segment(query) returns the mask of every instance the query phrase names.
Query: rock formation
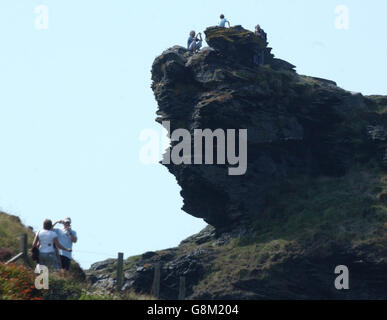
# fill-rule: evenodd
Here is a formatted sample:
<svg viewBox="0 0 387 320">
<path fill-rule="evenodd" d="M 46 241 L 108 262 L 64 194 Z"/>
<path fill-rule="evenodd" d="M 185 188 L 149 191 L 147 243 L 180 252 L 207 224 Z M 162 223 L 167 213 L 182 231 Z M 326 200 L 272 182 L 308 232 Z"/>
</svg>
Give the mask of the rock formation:
<svg viewBox="0 0 387 320">
<path fill-rule="evenodd" d="M 266 66 L 254 66 L 253 57 L 256 49 L 265 45 L 251 32 L 239 27 L 227 29 L 215 27 L 205 31 L 207 41 L 210 47 L 191 57 L 183 47 L 172 47 L 156 59 L 152 67 L 153 90 L 159 106 L 157 122 L 170 121 L 171 131 L 181 128 L 189 130 L 192 134 L 194 129 L 248 129 L 248 167 L 246 175 L 230 177 L 222 165 L 202 166 L 168 164 L 168 169 L 176 178 L 181 187 L 184 204 L 183 210 L 196 217 L 201 218 L 217 228 L 231 227 L 255 220 L 266 206 L 268 197 L 277 194 L 281 185 L 296 175 L 319 176 L 342 176 L 356 163 L 369 161 L 373 158 L 379 162 L 386 158 L 386 116 L 378 114 L 374 102 L 358 93 L 349 92 L 339 88 L 333 81 L 297 75 L 293 70 L 294 66 L 273 56 L 266 48 Z"/>
<path fill-rule="evenodd" d="M 158 122 L 170 121 L 170 133 L 177 129 L 186 129 L 193 135 L 195 129 L 247 129 L 248 162 L 246 175 L 229 176 L 225 165 L 194 165 L 192 159 L 185 164 L 166 164 L 167 168 L 176 178 L 182 189 L 181 194 L 184 200 L 183 210 L 196 217 L 204 219 L 209 225 L 206 229 L 182 242 L 179 247 L 128 258 L 124 263 L 125 279 L 123 288 L 150 295 L 155 264 L 161 263 L 161 299 L 178 299 L 179 276 L 186 276 L 187 299 L 387 299 L 387 206 L 387 97 L 364 95 L 343 90 L 332 81 L 296 74 L 294 65 L 273 56 L 270 49 L 249 31 L 239 27 L 227 29 L 214 27 L 205 31 L 208 47 L 191 56 L 185 48 L 177 46 L 168 49 L 155 59 L 152 68 L 153 88 L 158 105 Z M 88 272 L 90 280 L 95 288 L 112 289 L 115 284 L 115 259 L 93 265 Z M 334 285 L 335 268 L 340 265 L 348 266 L 350 274 L 350 290 L 337 290 Z M 255 66 L 253 57 L 257 50 L 265 47 L 265 66 Z M 177 145 L 179 141 L 171 141 L 171 147 Z"/>
</svg>

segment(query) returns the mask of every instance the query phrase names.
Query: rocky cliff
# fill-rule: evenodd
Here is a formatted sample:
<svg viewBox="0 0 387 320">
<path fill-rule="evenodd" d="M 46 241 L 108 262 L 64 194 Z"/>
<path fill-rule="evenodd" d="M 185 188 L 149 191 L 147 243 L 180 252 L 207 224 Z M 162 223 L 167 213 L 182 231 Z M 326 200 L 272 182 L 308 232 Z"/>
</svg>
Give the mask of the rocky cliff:
<svg viewBox="0 0 387 320">
<path fill-rule="evenodd" d="M 198 234 L 182 242 L 179 247 L 130 258 L 125 262 L 125 289 L 145 293 L 150 293 L 155 263 L 161 263 L 161 298 L 177 299 L 179 275 L 187 278 L 187 294 L 190 299 L 217 299 L 221 298 L 242 299 L 343 299 L 387 299 L 387 173 L 387 97 L 377 96 L 366 97 L 359 93 L 348 92 L 331 81 L 297 74 L 292 64 L 274 57 L 269 48 L 251 32 L 240 27 L 227 29 L 214 27 L 205 31 L 208 47 L 191 56 L 185 48 L 177 46 L 168 49 L 155 59 L 152 68 L 152 87 L 158 104 L 157 121 L 161 123 L 169 122 L 169 133 L 183 128 L 192 135 L 189 145 L 194 145 L 195 129 L 247 130 L 247 168 L 243 175 L 230 175 L 227 169 L 234 163 L 224 163 L 211 165 L 195 165 L 195 153 L 185 158 L 182 164 L 171 162 L 165 164 L 182 188 L 181 195 L 184 200 L 183 210 L 196 217 L 204 219 L 210 226 Z M 114 273 L 115 260 L 109 260 L 92 266 L 88 274 L 95 287 L 112 288 L 115 282 Z M 335 268 L 339 265 L 347 265 L 350 271 L 351 290 L 338 291 L 334 288 Z M 264 47 L 266 65 L 260 66 L 254 65 L 254 55 Z M 212 149 L 216 155 L 220 146 L 214 142 Z M 173 140 L 170 148 L 177 147 L 181 141 Z M 163 160 L 171 157 L 168 150 Z"/>
<path fill-rule="evenodd" d="M 209 47 L 190 57 L 183 47 L 174 47 L 166 51 L 155 60 L 152 69 L 153 89 L 159 106 L 157 122 L 170 121 L 171 131 L 181 128 L 189 130 L 192 134 L 195 129 L 247 129 L 248 135 L 247 142 L 248 152 L 246 175 L 230 177 L 221 165 L 168 165 L 169 171 L 175 176 L 182 189 L 181 193 L 184 200 L 184 211 L 209 223 L 218 228 L 239 226 L 242 221 L 250 222 L 260 216 L 269 198 L 279 194 L 279 187 L 288 180 L 297 175 L 339 177 L 345 175 L 355 164 L 368 162 L 373 159 L 380 164 L 386 157 L 386 114 L 378 114 L 375 102 L 357 93 L 345 91 L 331 81 L 298 75 L 293 70 L 294 66 L 282 60 L 276 59 L 266 50 L 266 66 L 254 66 L 253 58 L 257 46 L 262 45 L 252 32 L 237 27 L 229 29 L 219 28 L 210 28 L 205 31 Z"/>
</svg>

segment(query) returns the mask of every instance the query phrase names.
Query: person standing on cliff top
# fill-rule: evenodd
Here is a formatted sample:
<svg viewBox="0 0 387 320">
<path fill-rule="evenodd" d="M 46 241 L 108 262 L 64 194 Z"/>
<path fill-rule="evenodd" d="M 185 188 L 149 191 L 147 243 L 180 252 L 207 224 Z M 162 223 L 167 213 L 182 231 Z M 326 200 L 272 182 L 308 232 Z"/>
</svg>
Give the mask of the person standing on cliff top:
<svg viewBox="0 0 387 320">
<path fill-rule="evenodd" d="M 261 25 L 256 25 L 255 28 L 255 35 L 259 37 L 264 41 L 266 42 L 267 40 L 267 35 L 264 30 L 259 26 Z"/>
<path fill-rule="evenodd" d="M 254 57 L 254 64 L 259 65 L 264 65 L 264 49 L 260 48 L 257 48 Z M 261 29 L 260 25 L 257 25 L 255 28 L 255 35 L 259 37 L 260 39 L 264 41 L 266 47 L 267 38 L 267 35 L 263 29 Z"/>
<path fill-rule="evenodd" d="M 221 22 L 220 20 L 219 26 L 224 28 L 226 25 L 227 22 L 229 28 L 231 27 L 230 24 L 230 23 L 225 17 L 222 13 L 220 16 Z"/>
<path fill-rule="evenodd" d="M 200 31 L 197 36 L 195 31 L 191 31 L 189 36 L 187 44 L 187 48 L 190 52 L 194 53 L 198 52 L 202 45 L 202 40 L 203 42 Z"/>
</svg>

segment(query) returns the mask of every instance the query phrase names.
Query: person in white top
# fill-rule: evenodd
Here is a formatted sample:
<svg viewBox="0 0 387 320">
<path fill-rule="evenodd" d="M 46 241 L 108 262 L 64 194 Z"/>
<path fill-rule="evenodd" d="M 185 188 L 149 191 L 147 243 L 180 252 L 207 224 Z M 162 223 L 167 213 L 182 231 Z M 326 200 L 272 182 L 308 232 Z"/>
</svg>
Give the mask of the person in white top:
<svg viewBox="0 0 387 320">
<path fill-rule="evenodd" d="M 56 248 L 62 249 L 62 250 L 70 252 L 72 251 L 71 248 L 65 248 L 59 243 L 57 234 L 52 230 L 53 226 L 51 220 L 46 219 L 43 224 L 43 229 L 37 233 L 33 242 L 32 246 L 39 248 L 39 264 L 47 267 L 50 269 L 54 269 L 58 262 L 57 261 Z"/>
</svg>

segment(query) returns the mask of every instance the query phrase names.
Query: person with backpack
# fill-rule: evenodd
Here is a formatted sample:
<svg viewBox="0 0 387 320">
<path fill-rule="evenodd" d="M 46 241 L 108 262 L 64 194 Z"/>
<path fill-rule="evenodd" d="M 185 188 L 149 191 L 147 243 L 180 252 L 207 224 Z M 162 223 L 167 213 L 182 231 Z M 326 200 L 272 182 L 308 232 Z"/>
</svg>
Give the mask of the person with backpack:
<svg viewBox="0 0 387 320">
<path fill-rule="evenodd" d="M 259 65 L 264 65 L 264 54 L 265 50 L 261 48 L 257 48 L 254 57 L 254 64 Z M 267 41 L 267 35 L 264 30 L 259 26 L 261 25 L 257 25 L 255 28 L 255 35 L 261 39 L 264 43 L 266 47 Z"/>
<path fill-rule="evenodd" d="M 56 253 L 56 248 L 66 251 L 70 252 L 73 250 L 70 248 L 65 248 L 59 243 L 57 234 L 53 230 L 52 232 L 53 227 L 52 220 L 46 219 L 43 224 L 43 229 L 37 233 L 34 239 L 32 246 L 34 248 L 33 251 L 39 250 L 38 260 L 40 265 L 44 265 L 50 270 L 55 270 L 58 263 Z"/>
</svg>

